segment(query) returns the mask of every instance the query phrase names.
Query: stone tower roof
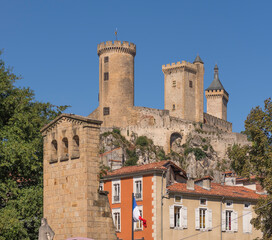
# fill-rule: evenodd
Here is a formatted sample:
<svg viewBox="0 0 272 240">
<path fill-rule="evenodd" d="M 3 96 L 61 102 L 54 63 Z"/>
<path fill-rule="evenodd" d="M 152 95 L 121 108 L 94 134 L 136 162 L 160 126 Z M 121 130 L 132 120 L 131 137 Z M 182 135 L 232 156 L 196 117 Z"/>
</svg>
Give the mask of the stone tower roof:
<svg viewBox="0 0 272 240">
<path fill-rule="evenodd" d="M 219 81 L 219 77 L 218 68 L 217 63 L 214 68 L 214 79 L 210 85 L 206 90 L 206 91 L 211 90 L 223 90 L 227 93 L 222 84 L 220 80 Z"/>
<path fill-rule="evenodd" d="M 193 63 L 199 62 L 203 64 L 204 64 L 204 63 L 198 54 Z"/>
</svg>

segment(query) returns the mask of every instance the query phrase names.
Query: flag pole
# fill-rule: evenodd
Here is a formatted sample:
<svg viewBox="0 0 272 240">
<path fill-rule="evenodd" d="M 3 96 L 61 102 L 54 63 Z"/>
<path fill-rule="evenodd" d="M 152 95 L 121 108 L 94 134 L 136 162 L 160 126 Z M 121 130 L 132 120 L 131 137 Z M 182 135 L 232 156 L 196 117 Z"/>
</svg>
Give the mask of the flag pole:
<svg viewBox="0 0 272 240">
<path fill-rule="evenodd" d="M 134 226 L 133 213 L 133 205 L 134 197 L 134 193 L 132 193 L 132 240 L 134 240 Z"/>
</svg>

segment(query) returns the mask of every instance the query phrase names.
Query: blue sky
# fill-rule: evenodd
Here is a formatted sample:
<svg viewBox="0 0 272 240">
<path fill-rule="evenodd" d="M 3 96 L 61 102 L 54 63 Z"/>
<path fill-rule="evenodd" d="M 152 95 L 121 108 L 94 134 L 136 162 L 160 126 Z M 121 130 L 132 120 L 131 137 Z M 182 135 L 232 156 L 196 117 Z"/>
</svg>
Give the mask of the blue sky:
<svg viewBox="0 0 272 240">
<path fill-rule="evenodd" d="M 164 78 L 161 69 L 162 65 L 183 60 L 192 62 L 198 53 L 204 62 L 205 69 L 204 88 L 208 87 L 213 78 L 213 69 L 216 62 L 219 67 L 219 77 L 224 87 L 230 95 L 228 106 L 228 121 L 233 122 L 233 131 L 239 132 L 244 129 L 244 121 L 252 108 L 258 105 L 263 106 L 264 100 L 271 96 L 272 88 L 271 65 L 272 67 L 272 1 L 237 1 L 232 0 L 224 1 L 201 0 L 195 1 L 140 1 L 125 1 L 57 0 L 42 1 L 38 0 L 0 0 L 1 11 L 0 18 L 0 49 L 5 49 L 2 57 L 6 63 L 14 68 L 14 72 L 24 77 L 16 85 L 29 87 L 34 90 L 37 100 L 45 102 L 49 101 L 56 105 L 72 105 L 68 112 L 86 116 L 98 106 L 98 58 L 96 50 L 97 44 L 103 41 L 115 39 L 114 30 L 118 27 L 118 40 L 123 40 L 135 43 L 137 47 L 137 53 L 135 59 L 135 105 L 163 109 L 164 105 Z"/>
</svg>

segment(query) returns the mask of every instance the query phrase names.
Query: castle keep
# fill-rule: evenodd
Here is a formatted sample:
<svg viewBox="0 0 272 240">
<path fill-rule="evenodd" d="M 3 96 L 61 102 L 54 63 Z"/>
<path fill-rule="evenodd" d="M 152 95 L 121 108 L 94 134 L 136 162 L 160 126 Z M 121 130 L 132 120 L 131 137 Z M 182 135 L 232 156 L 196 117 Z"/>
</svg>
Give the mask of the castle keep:
<svg viewBox="0 0 272 240">
<path fill-rule="evenodd" d="M 117 41 L 109 41 L 98 45 L 97 50 L 99 58 L 99 107 L 87 117 L 102 120 L 102 131 L 113 128 L 119 128 L 122 134 L 129 139 L 131 134 L 144 135 L 153 140 L 155 145 L 163 146 L 165 152 L 170 152 L 171 148 L 171 141 L 179 135 L 184 143 L 188 135 L 197 129 L 201 128 L 201 131 L 210 132 L 221 132 L 226 140 L 223 145 L 217 142 L 218 150 L 224 153 L 229 144 L 238 143 L 242 144 L 247 141 L 244 135 L 232 133 L 232 124 L 227 121 L 227 105 L 229 96 L 219 79 L 217 64 L 214 69 L 214 78 L 210 86 L 205 91 L 205 95 L 207 99 L 207 113 L 203 113 L 204 105 L 204 63 L 198 55 L 192 63 L 184 61 L 161 66 L 164 74 L 164 110 L 134 106 L 134 58 L 136 54 L 136 46 L 132 43 Z"/>
</svg>

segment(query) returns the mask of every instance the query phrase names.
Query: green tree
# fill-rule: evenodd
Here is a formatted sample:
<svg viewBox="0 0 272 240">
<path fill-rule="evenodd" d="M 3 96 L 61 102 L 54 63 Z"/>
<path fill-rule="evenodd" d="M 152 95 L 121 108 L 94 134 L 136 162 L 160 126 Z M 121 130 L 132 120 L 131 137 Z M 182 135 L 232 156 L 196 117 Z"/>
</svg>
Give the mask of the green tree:
<svg viewBox="0 0 272 240">
<path fill-rule="evenodd" d="M 229 151 L 229 156 L 232 161 L 232 168 L 239 174 L 247 177 L 251 175 L 256 175 L 261 183 L 262 187 L 266 189 L 268 196 L 259 201 L 255 208 L 256 209 L 257 217 L 252 220 L 252 222 L 256 228 L 262 230 L 264 240 L 272 239 L 272 167 L 272 105 L 271 98 L 264 101 L 264 108 L 258 107 L 252 109 L 245 122 L 245 133 L 250 141 L 252 142 L 251 146 L 243 146 L 234 145 Z"/>
<path fill-rule="evenodd" d="M 6 67 L 4 61 L 0 59 L 0 239 L 37 239 L 38 229 L 42 215 L 42 182 L 43 168 L 42 170 L 43 148 L 42 137 L 40 131 L 42 127 L 62 112 L 67 106 L 56 107 L 48 103 L 43 103 L 35 101 L 33 91 L 28 88 L 20 88 L 15 86 L 15 82 L 21 78 L 13 74 L 11 69 Z"/>
</svg>

